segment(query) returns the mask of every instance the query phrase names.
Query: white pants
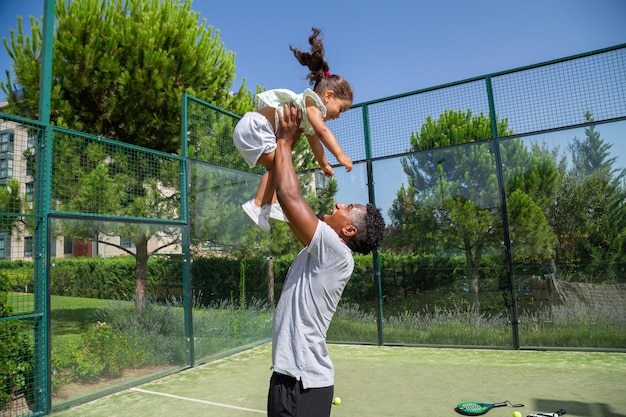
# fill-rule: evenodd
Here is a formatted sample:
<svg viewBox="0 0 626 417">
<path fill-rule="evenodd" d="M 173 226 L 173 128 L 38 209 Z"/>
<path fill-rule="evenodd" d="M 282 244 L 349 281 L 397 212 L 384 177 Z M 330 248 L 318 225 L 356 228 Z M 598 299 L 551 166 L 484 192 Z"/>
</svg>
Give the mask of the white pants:
<svg viewBox="0 0 626 417">
<path fill-rule="evenodd" d="M 276 137 L 271 124 L 266 117 L 257 112 L 248 112 L 242 118 L 235 127 L 233 135 L 234 144 L 241 155 L 246 161 L 251 169 L 257 166 L 258 161 L 262 154 L 268 154 L 274 152 L 276 148 Z"/>
</svg>

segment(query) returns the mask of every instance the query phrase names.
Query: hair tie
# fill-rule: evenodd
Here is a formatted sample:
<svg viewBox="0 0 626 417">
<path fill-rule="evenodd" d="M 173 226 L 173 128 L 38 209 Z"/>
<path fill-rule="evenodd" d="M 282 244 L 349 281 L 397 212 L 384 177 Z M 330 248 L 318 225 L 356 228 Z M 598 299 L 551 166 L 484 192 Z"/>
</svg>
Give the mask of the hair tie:
<svg viewBox="0 0 626 417">
<path fill-rule="evenodd" d="M 327 71 L 323 74 L 327 77 L 328 77 L 332 74 L 328 71 Z"/>
</svg>

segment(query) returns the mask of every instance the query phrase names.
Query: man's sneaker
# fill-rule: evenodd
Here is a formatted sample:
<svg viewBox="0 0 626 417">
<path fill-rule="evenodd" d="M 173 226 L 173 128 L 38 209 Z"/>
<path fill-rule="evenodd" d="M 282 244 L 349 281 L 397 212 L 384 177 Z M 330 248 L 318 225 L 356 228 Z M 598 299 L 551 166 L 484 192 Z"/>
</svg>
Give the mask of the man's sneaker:
<svg viewBox="0 0 626 417">
<path fill-rule="evenodd" d="M 269 219 L 271 207 L 270 205 L 266 205 L 262 207 L 255 205 L 253 199 L 243 204 L 242 207 L 246 213 L 254 222 L 260 228 L 266 233 L 270 233 L 270 228 Z"/>
<path fill-rule="evenodd" d="M 289 221 L 285 215 L 278 201 L 276 201 L 271 205 L 270 216 L 271 218 L 282 222 L 286 222 L 288 223 Z"/>
</svg>

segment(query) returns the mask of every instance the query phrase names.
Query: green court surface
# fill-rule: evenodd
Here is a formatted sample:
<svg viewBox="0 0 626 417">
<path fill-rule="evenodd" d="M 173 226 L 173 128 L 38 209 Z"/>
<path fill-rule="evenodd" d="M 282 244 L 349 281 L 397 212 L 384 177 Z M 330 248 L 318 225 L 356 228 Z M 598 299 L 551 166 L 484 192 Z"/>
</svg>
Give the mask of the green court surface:
<svg viewBox="0 0 626 417">
<path fill-rule="evenodd" d="M 524 408 L 500 407 L 485 414 L 490 417 L 510 417 L 516 409 L 524 415 L 539 412 L 551 412 L 564 408 L 568 417 L 626 417 L 626 353 L 524 351 L 331 345 L 329 349 L 336 368 L 335 394 L 341 397 L 343 404 L 333 406 L 332 417 L 430 417 L 461 416 L 454 411 L 456 404 L 464 401 L 499 402 L 507 400 L 525 404 Z M 265 415 L 267 389 L 270 376 L 271 346 L 267 344 L 240 354 L 159 379 L 131 389 L 55 413 L 54 417 L 156 417 L 196 416 L 211 417 L 250 417 Z"/>
</svg>

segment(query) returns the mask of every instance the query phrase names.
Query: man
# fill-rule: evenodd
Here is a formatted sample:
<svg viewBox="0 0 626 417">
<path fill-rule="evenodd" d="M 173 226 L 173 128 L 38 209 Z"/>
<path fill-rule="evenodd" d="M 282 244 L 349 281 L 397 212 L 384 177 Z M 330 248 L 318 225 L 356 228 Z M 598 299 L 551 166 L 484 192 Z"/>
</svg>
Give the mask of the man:
<svg viewBox="0 0 626 417">
<path fill-rule="evenodd" d="M 380 211 L 371 204 L 366 205 L 336 203 L 331 213 L 318 219 L 301 194 L 292 159 L 292 148 L 300 136 L 299 124 L 303 110 L 291 104 L 284 106 L 283 116 L 279 116 L 274 174 L 278 201 L 289 221 L 289 225 L 294 234 L 305 247 L 297 256 L 288 272 L 274 318 L 272 355 L 273 369 L 268 398 L 268 416 L 329 417 L 334 393 L 334 368 L 328 354 L 325 338 L 328 327 L 338 305 L 342 292 L 352 273 L 354 265 L 353 252 L 368 253 L 381 244 L 385 225 Z"/>
</svg>

